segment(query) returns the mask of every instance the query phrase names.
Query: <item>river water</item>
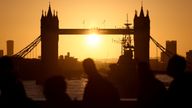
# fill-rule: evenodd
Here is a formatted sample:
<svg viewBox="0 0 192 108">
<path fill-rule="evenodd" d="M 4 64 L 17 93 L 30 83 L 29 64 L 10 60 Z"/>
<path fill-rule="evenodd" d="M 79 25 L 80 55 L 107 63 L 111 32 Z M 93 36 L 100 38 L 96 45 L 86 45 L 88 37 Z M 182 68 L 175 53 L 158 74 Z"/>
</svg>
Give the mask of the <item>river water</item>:
<svg viewBox="0 0 192 108">
<path fill-rule="evenodd" d="M 72 99 L 82 100 L 82 98 L 85 86 L 87 82 L 87 79 L 83 78 L 79 80 L 66 80 L 67 84 L 67 92 L 68 94 L 71 98 Z M 23 86 L 24 84 L 25 90 L 27 95 L 34 100 L 40 101 L 45 100 L 45 99 L 42 92 L 43 89 L 42 86 L 38 85 L 36 85 L 36 82 L 32 80 L 30 81 L 23 81 Z M 167 84 L 169 84 L 172 80 L 171 78 L 166 75 L 157 75 L 156 78 Z"/>
<path fill-rule="evenodd" d="M 66 80 L 67 84 L 67 93 L 71 98 L 72 99 L 82 100 L 82 98 L 85 86 L 87 82 L 87 79 L 84 79 L 84 78 L 80 80 Z M 43 93 L 42 94 L 43 89 L 41 85 L 37 85 L 35 81 L 33 80 L 29 81 L 23 81 L 23 83 L 27 96 L 34 100 L 40 101 L 45 100 Z"/>
</svg>

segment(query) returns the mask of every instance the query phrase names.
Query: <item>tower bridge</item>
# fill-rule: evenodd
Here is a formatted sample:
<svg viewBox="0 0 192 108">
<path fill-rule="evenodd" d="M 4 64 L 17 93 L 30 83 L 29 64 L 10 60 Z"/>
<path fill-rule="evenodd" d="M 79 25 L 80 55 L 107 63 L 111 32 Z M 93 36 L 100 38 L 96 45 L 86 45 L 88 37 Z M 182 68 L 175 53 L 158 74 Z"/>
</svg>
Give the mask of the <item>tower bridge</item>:
<svg viewBox="0 0 192 108">
<path fill-rule="evenodd" d="M 96 33 L 96 34 L 111 35 L 117 35 L 122 34 L 120 35 L 125 34 L 133 34 L 134 32 L 134 30 L 132 29 L 125 29 L 127 28 L 123 29 L 112 29 L 114 28 L 108 29 L 101 29 L 97 28 L 99 29 L 59 29 L 59 34 L 64 35 L 74 35 L 74 34 L 78 35 L 91 34 Z"/>
<path fill-rule="evenodd" d="M 81 29 L 59 28 L 59 21 L 58 17 L 56 13 L 52 13 L 50 5 L 47 14 L 43 12 L 41 18 L 41 31 L 40 36 L 35 39 L 32 43 L 16 54 L 16 56 L 24 57 L 37 46 L 37 44 L 41 42 L 41 60 L 29 62 L 30 61 L 24 62 L 20 62 L 23 67 L 20 72 L 23 77 L 28 77 L 32 79 L 31 77 L 36 76 L 33 79 L 39 80 L 39 82 L 43 82 L 43 80 L 52 75 L 58 72 L 63 72 L 59 70 L 57 72 L 58 58 L 58 49 L 59 35 L 78 35 L 91 34 L 114 35 L 122 35 L 124 36 L 122 40 L 126 44 L 123 44 L 124 49 L 124 53 L 120 56 L 117 65 L 112 65 L 119 68 L 111 68 L 111 74 L 114 70 L 117 72 L 114 72 L 115 79 L 119 83 L 121 96 L 133 97 L 137 97 L 138 83 L 138 74 L 136 68 L 136 62 L 144 62 L 149 63 L 149 47 L 150 38 L 162 51 L 166 49 L 156 41 L 150 36 L 150 24 L 149 11 L 145 16 L 144 14 L 143 7 L 141 7 L 140 14 L 138 15 L 136 10 L 134 18 L 133 26 L 134 27 L 130 29 L 128 21 L 125 25 L 125 28 L 103 28 L 85 29 Z M 129 41 L 129 36 L 133 36 L 134 44 L 129 45 L 125 42 Z M 28 62 L 29 66 L 25 64 Z"/>
<path fill-rule="evenodd" d="M 37 79 L 42 80 L 43 80 L 52 75 L 58 72 L 62 72 L 59 70 L 57 70 L 58 62 L 58 49 L 59 35 L 79 35 L 90 34 L 113 35 L 122 35 L 124 36 L 121 42 L 125 42 L 126 43 L 122 45 L 124 48 L 124 52 L 119 58 L 118 64 L 119 68 L 118 72 L 114 72 L 118 78 L 121 83 L 118 85 L 122 86 L 122 90 L 120 86 L 120 90 L 123 96 L 128 95 L 125 93 L 131 93 L 129 97 L 133 97 L 136 96 L 137 84 L 138 79 L 137 81 L 138 76 L 136 70 L 136 62 L 144 62 L 149 63 L 149 42 L 151 37 L 150 36 L 150 21 L 149 14 L 148 10 L 146 15 L 144 15 L 143 6 L 141 7 L 140 14 L 137 14 L 137 10 L 135 13 L 133 25 L 133 29 L 128 26 L 131 25 L 127 22 L 125 25 L 125 28 L 102 28 L 86 29 L 82 29 L 76 28 L 78 29 L 64 28 L 59 28 L 59 21 L 58 17 L 56 13 L 52 13 L 50 4 L 49 8 L 47 13 L 43 12 L 41 18 L 41 32 L 39 37 L 29 45 L 22 50 L 18 53 L 17 54 L 23 57 L 35 47 L 41 40 L 41 61 L 34 63 L 34 62 L 31 64 L 36 65 L 37 63 L 38 67 L 37 68 L 33 68 L 33 66 L 30 66 L 31 70 L 30 71 L 28 67 L 26 72 L 31 71 L 31 74 L 27 74 L 30 78 L 32 75 L 36 75 Z M 130 45 L 130 43 L 127 44 L 126 42 L 129 42 L 129 37 L 132 36 L 134 43 Z M 33 69 L 39 69 L 38 71 L 36 70 L 33 71 Z M 24 76 L 25 71 L 21 74 Z"/>
<path fill-rule="evenodd" d="M 143 6 L 141 6 L 140 14 L 138 14 L 136 10 L 133 24 L 133 28 L 130 28 L 129 25 L 128 20 L 124 28 L 105 28 L 83 29 L 75 28 L 77 29 L 65 28 L 59 28 L 59 19 L 57 13 L 52 13 L 51 7 L 49 4 L 48 12 L 42 12 L 41 21 L 41 27 L 40 25 L 41 31 L 40 36 L 36 39 L 29 45 L 16 54 L 16 56 L 24 57 L 30 52 L 34 49 L 33 48 L 37 46 L 37 44 L 41 42 L 41 61 L 42 67 L 47 74 L 47 71 L 52 71 L 54 72 L 57 67 L 58 63 L 58 49 L 59 35 L 78 35 L 91 34 L 112 35 L 123 35 L 122 43 L 121 43 L 123 48 L 124 54 L 123 52 L 119 59 L 120 60 L 124 61 L 120 63 L 126 63 L 131 60 L 134 59 L 134 61 L 140 62 L 144 62 L 149 63 L 149 42 L 151 37 L 150 36 L 150 23 L 149 12 L 147 11 L 146 15 L 144 15 Z M 130 35 L 133 40 L 133 44 L 127 43 L 130 39 Z M 46 68 L 49 67 L 49 69 Z"/>
<path fill-rule="evenodd" d="M 56 13 L 52 13 L 50 5 L 49 4 L 49 8 L 47 14 L 46 13 L 42 13 L 41 22 L 41 57 L 42 63 L 46 65 L 47 66 L 55 65 L 57 64 L 58 56 L 58 44 L 59 38 L 57 37 L 61 34 L 62 35 L 77 35 L 90 34 L 97 33 L 95 34 L 114 35 L 133 35 L 134 37 L 134 46 L 130 48 L 134 48 L 134 59 L 138 61 L 147 62 L 148 64 L 149 60 L 149 49 L 150 31 L 150 23 L 149 14 L 148 10 L 146 15 L 144 15 L 143 7 L 142 5 L 140 13 L 141 14 L 137 15 L 137 11 L 136 13 L 135 11 L 134 24 L 133 28 L 129 28 L 129 24 L 127 23 L 125 28 L 119 29 L 113 28 L 99 29 L 101 28 L 91 29 L 72 29 L 66 28 L 68 29 L 59 28 L 59 21 L 58 17 Z"/>
</svg>

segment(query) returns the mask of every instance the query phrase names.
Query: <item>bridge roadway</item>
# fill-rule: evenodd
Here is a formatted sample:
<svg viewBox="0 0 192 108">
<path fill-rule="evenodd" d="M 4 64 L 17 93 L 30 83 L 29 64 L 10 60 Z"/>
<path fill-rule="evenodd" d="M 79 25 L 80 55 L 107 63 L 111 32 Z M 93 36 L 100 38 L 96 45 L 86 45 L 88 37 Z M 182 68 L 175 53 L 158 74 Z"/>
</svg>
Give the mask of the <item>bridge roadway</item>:
<svg viewBox="0 0 192 108">
<path fill-rule="evenodd" d="M 131 28 L 125 29 L 127 28 L 123 29 L 99 29 L 101 28 L 97 29 L 98 28 L 94 29 L 59 29 L 59 34 L 62 35 L 73 35 L 77 34 L 77 35 L 92 34 L 96 34 L 111 35 L 119 35 L 132 34 L 134 33 L 134 29 L 129 29 Z"/>
</svg>

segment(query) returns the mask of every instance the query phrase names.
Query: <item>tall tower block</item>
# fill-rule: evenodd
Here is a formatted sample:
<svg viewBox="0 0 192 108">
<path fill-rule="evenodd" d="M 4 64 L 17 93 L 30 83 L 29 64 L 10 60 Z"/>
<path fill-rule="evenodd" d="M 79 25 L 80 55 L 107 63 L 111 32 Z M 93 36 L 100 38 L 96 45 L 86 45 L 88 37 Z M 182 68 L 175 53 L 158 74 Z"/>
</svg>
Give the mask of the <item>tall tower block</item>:
<svg viewBox="0 0 192 108">
<path fill-rule="evenodd" d="M 55 11 L 52 15 L 51 6 L 49 5 L 48 13 L 47 14 L 43 12 L 42 11 L 41 24 L 41 57 L 42 63 L 46 66 L 51 66 L 50 69 L 53 66 L 57 66 L 58 56 L 58 36 L 59 26 L 59 22 L 57 14 L 55 14 Z"/>
<path fill-rule="evenodd" d="M 150 35 L 150 23 L 149 12 L 147 11 L 146 17 L 144 14 L 143 7 L 142 5 L 139 17 L 137 14 L 137 10 L 135 13 L 134 22 L 134 37 L 135 53 L 135 59 L 139 62 L 145 62 L 149 63 L 149 51 L 150 43 L 149 45 Z"/>
<path fill-rule="evenodd" d="M 14 52 L 14 41 L 12 40 L 7 40 L 7 56 L 12 56 Z"/>
</svg>

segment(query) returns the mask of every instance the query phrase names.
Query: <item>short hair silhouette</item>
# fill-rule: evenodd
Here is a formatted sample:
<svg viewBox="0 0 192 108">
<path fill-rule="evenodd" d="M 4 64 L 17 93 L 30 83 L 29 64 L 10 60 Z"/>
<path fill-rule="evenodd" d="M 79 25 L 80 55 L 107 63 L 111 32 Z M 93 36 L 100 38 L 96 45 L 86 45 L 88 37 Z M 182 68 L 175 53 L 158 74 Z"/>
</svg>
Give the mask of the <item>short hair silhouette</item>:
<svg viewBox="0 0 192 108">
<path fill-rule="evenodd" d="M 45 106 L 49 108 L 63 108 L 68 107 L 68 108 L 72 107 L 72 103 L 71 99 L 66 92 L 67 86 L 67 82 L 66 84 L 65 77 L 63 76 L 59 75 L 57 76 L 53 76 L 46 80 L 46 81 L 44 85 L 43 92 L 46 99 L 46 103 Z"/>
<path fill-rule="evenodd" d="M 58 95 L 63 95 L 61 94 L 57 94 L 60 93 L 65 93 L 66 91 L 67 85 L 65 81 L 64 82 L 65 78 L 62 76 L 56 76 L 52 77 L 47 80 L 46 81 L 44 85 L 44 94 L 46 98 L 52 98 Z"/>
<path fill-rule="evenodd" d="M 91 58 L 88 58 L 84 60 L 83 63 L 84 70 L 86 74 L 88 74 L 89 77 L 91 74 L 91 76 L 95 74 L 96 72 L 97 74 L 97 70 L 94 62 Z"/>
<path fill-rule="evenodd" d="M 171 59 L 170 57 L 170 60 L 169 60 L 167 68 L 168 74 L 169 75 L 173 77 L 177 77 L 178 76 L 184 72 L 186 67 L 186 61 L 184 57 L 178 55 L 174 55 Z"/>
</svg>

